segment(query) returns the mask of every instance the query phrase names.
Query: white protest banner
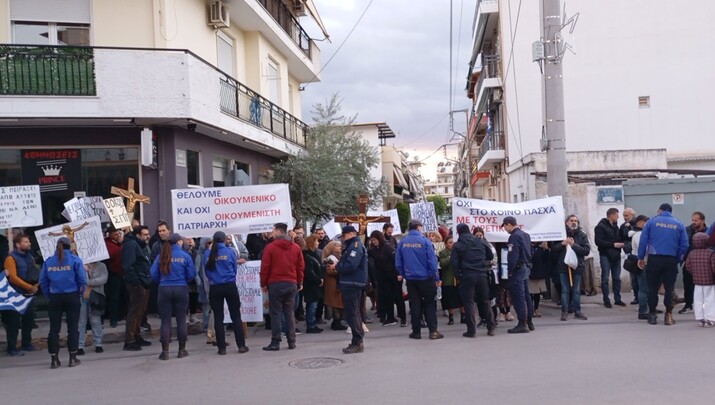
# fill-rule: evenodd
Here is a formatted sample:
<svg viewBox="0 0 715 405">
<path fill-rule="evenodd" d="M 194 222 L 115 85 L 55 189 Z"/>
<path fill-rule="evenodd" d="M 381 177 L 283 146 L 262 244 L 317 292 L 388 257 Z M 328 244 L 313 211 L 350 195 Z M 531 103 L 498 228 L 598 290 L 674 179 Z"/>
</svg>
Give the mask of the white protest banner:
<svg viewBox="0 0 715 405">
<path fill-rule="evenodd" d="M 417 219 L 421 221 L 423 225 L 423 232 L 435 232 L 438 230 L 438 226 L 434 204 L 433 202 L 425 202 L 421 203 L 410 203 L 410 219 Z"/>
<path fill-rule="evenodd" d="M 241 318 L 242 322 L 263 322 L 263 301 L 262 292 L 260 284 L 260 271 L 261 261 L 250 261 L 238 266 L 237 281 L 236 281 L 239 293 L 241 304 Z M 224 300 L 224 323 L 232 323 L 228 307 Z"/>
<path fill-rule="evenodd" d="M 381 211 L 368 211 L 367 216 L 379 216 L 390 217 L 390 223 L 394 226 L 393 235 L 398 235 L 402 234 L 398 213 L 396 209 Z M 367 236 L 369 236 L 373 231 L 377 230 L 382 232 L 384 223 L 369 223 L 367 226 Z"/>
<path fill-rule="evenodd" d="M 40 192 L 39 185 L 27 185 L 21 186 L 0 187 L 0 228 L 23 227 L 37 226 L 42 225 L 43 221 Z"/>
<path fill-rule="evenodd" d="M 66 207 L 61 213 L 61 214 L 66 220 L 71 221 L 71 219 L 68 213 Z"/>
<path fill-rule="evenodd" d="M 55 253 L 57 240 L 62 237 L 67 237 L 73 242 L 73 246 L 84 263 L 92 263 L 108 259 L 109 255 L 104 240 L 99 217 L 95 216 L 86 219 L 39 230 L 34 232 L 39 245 L 43 258 L 46 260 Z"/>
<path fill-rule="evenodd" d="M 104 199 L 103 204 L 105 208 L 109 215 L 109 219 L 116 229 L 122 229 L 131 227 L 131 219 L 126 210 L 126 208 L 122 197 L 113 197 L 115 198 Z"/>
<path fill-rule="evenodd" d="M 111 221 L 103 202 L 103 198 L 100 196 L 91 196 L 89 197 L 83 197 L 79 199 L 82 201 L 93 216 L 99 216 L 102 223 Z"/>
<path fill-rule="evenodd" d="M 77 221 L 89 218 L 95 215 L 91 212 L 88 208 L 83 201 L 79 200 L 76 196 L 64 203 L 65 208 L 69 217 L 71 221 Z"/>
<path fill-rule="evenodd" d="M 216 231 L 220 230 L 228 234 L 248 234 L 272 231 L 274 224 L 280 222 L 288 224 L 292 223 L 289 189 L 287 184 L 269 184 L 263 185 L 171 190 L 172 202 L 173 223 L 176 231 L 185 237 L 199 237 L 210 236 Z"/>
<path fill-rule="evenodd" d="M 334 239 L 336 236 L 340 236 L 342 234 L 342 230 L 343 224 L 341 223 L 336 223 L 334 219 L 332 219 L 322 227 L 326 234 L 330 239 Z M 360 229 L 360 225 L 357 223 L 350 223 L 359 233 Z"/>
<path fill-rule="evenodd" d="M 501 226 L 505 217 L 510 216 L 515 217 L 519 226 L 530 235 L 532 241 L 560 241 L 566 239 L 564 209 L 561 196 L 556 196 L 514 204 L 456 197 L 453 200 L 453 234 L 457 235 L 456 226 L 463 223 L 469 225 L 471 230 L 478 226 L 484 229 L 486 239 L 490 242 L 507 242 L 509 235 Z"/>
</svg>

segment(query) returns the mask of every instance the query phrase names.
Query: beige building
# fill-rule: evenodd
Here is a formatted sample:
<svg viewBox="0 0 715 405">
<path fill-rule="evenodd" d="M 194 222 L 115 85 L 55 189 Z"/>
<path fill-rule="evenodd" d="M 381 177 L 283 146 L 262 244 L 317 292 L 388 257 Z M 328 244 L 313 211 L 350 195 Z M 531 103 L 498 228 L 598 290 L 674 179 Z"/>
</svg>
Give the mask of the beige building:
<svg viewBox="0 0 715 405">
<path fill-rule="evenodd" d="M 77 191 L 108 197 L 110 186 L 125 186 L 128 176 L 139 180 L 139 191 L 153 199 L 141 214 L 144 222 L 151 225 L 159 218 L 170 218 L 170 189 L 238 184 L 258 184 L 277 160 L 304 151 L 308 127 L 301 119 L 301 85 L 319 80 L 320 50 L 301 24 L 308 22 L 322 29 L 322 24 L 312 0 L 121 0 L 0 0 L 0 176 L 9 180 L 5 185 L 37 183 L 23 167 L 27 166 L 22 150 L 66 149 L 78 152 L 79 166 L 65 174 L 75 180 L 42 193 L 46 224 L 56 222 L 55 211 Z"/>
</svg>

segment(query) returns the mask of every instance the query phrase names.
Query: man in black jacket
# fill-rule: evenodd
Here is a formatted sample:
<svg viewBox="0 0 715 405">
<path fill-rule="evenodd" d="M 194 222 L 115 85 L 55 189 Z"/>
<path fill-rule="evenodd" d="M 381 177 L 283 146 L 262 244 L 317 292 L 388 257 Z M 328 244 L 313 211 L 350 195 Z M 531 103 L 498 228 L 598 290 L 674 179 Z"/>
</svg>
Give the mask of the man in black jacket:
<svg viewBox="0 0 715 405">
<path fill-rule="evenodd" d="M 632 239 L 630 235 L 635 226 L 635 219 L 637 214 L 634 209 L 628 207 L 623 210 L 623 216 L 624 222 L 620 225 L 619 230 L 620 239 L 624 244 L 623 251 L 626 255 L 632 253 L 632 247 L 631 243 Z M 634 299 L 631 303 L 631 305 L 638 305 L 638 290 L 639 292 L 638 284 L 636 280 L 637 276 L 630 273 L 631 287 L 634 293 Z"/>
<path fill-rule="evenodd" d="M 558 257 L 557 263 L 562 287 L 561 302 L 561 321 L 567 321 L 569 302 L 574 311 L 574 316 L 576 319 L 587 320 L 587 317 L 581 312 L 580 295 L 581 295 L 580 288 L 581 279 L 584 269 L 584 258 L 590 254 L 590 245 L 587 236 L 579 226 L 579 218 L 575 215 L 570 215 L 566 221 L 566 226 L 567 238 L 561 242 L 554 243 L 551 248 L 552 252 Z M 578 267 L 570 269 L 572 277 L 569 277 L 569 269 L 564 261 L 567 250 L 569 245 L 578 258 Z"/>
<path fill-rule="evenodd" d="M 495 326 L 494 315 L 490 308 L 488 272 L 491 271 L 491 262 L 494 258 L 491 248 L 487 246 L 485 241 L 472 235 L 467 224 L 459 224 L 456 229 L 460 239 L 454 244 L 451 256 L 451 264 L 456 277 L 459 281 L 459 292 L 464 306 L 467 328 L 463 336 L 472 338 L 476 336 L 475 297 L 480 317 L 485 319 L 489 336 L 494 336 Z"/>
<path fill-rule="evenodd" d="M 141 350 L 142 346 L 150 346 L 151 342 L 144 340 L 140 333 L 140 325 L 146 310 L 149 296 L 149 290 L 151 286 L 150 268 L 151 264 L 149 260 L 150 251 L 147 245 L 150 235 L 148 227 L 144 226 L 134 227 L 132 232 L 126 235 L 122 248 L 122 265 L 124 272 L 124 278 L 129 296 L 129 303 L 126 326 L 124 350 L 135 351 Z"/>
<path fill-rule="evenodd" d="M 609 298 L 609 275 L 611 278 L 615 305 L 627 306 L 621 299 L 621 249 L 625 246 L 619 234 L 619 228 L 617 224 L 619 217 L 619 210 L 615 208 L 611 208 L 607 210 L 607 217 L 602 219 L 597 225 L 594 230 L 595 236 L 595 242 L 598 248 L 601 268 L 601 288 L 603 296 L 603 300 L 605 308 L 613 308 Z"/>
</svg>

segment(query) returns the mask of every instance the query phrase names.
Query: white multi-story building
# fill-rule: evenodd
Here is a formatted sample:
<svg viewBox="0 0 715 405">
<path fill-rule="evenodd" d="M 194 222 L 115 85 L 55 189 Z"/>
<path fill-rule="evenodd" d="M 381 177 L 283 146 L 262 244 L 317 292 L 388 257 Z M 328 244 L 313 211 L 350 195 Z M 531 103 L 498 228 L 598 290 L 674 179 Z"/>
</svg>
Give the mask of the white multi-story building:
<svg viewBox="0 0 715 405">
<path fill-rule="evenodd" d="M 715 172 L 715 137 L 710 133 L 707 118 L 713 111 L 711 96 L 715 90 L 715 53 L 711 51 L 715 35 L 709 24 L 715 16 L 715 3 L 703 0 L 680 3 L 666 0 L 606 1 L 569 0 L 566 11 L 569 16 L 580 13 L 572 35 L 566 27 L 561 34 L 577 54 L 567 52 L 563 60 L 566 134 L 566 144 L 569 155 L 569 178 L 571 182 L 591 181 L 597 185 L 618 183 L 629 178 L 650 178 Z M 472 194 L 488 199 L 512 202 L 534 199 L 544 195 L 547 178 L 543 170 L 540 144 L 543 132 L 542 74 L 537 63 L 532 62 L 532 43 L 541 38 L 540 1 L 482 0 L 477 2 L 473 26 L 473 43 L 467 89 L 474 102 L 469 137 L 463 158 L 472 155 Z M 658 155 L 657 160 L 640 160 L 649 155 Z"/>
<path fill-rule="evenodd" d="M 442 196 L 446 202 L 448 210 L 451 210 L 452 200 L 455 195 L 455 178 L 457 175 L 457 167 L 450 161 L 438 162 L 436 173 L 436 181 L 427 182 L 424 186 L 425 196 L 427 198 L 434 195 Z"/>
<path fill-rule="evenodd" d="M 122 0 L 0 0 L 0 177 L 6 179 L 3 185 L 38 184 L 38 174 L 30 168 L 34 163 L 28 151 L 61 152 L 72 159 L 63 169 L 64 185 L 42 191 L 45 224 L 55 222 L 63 204 L 77 191 L 108 197 L 111 186 L 125 186 L 129 177 L 137 178 L 140 192 L 151 197 L 153 203 L 142 207 L 142 222 L 149 224 L 170 216 L 170 189 L 262 182 L 275 161 L 304 150 L 308 127 L 301 120 L 301 84 L 319 80 L 320 51 L 300 23 L 311 16 L 321 25 L 312 0 L 192 0 L 170 1 Z"/>
</svg>

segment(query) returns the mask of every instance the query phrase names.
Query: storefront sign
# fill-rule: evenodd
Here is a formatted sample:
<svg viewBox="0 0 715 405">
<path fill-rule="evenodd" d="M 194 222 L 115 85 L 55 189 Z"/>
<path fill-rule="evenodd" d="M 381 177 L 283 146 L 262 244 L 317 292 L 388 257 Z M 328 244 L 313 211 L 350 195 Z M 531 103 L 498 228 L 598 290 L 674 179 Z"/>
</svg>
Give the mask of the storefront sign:
<svg viewBox="0 0 715 405">
<path fill-rule="evenodd" d="M 238 266 L 237 279 L 236 283 L 238 288 L 241 304 L 241 318 L 242 322 L 263 322 L 263 302 L 262 291 L 260 285 L 260 271 L 261 261 L 251 261 Z M 224 301 L 224 323 L 231 323 L 232 321 L 226 304 Z"/>
<path fill-rule="evenodd" d="M 94 216 L 90 218 L 35 231 L 35 235 L 43 257 L 46 260 L 54 254 L 57 246 L 57 240 L 62 237 L 68 237 L 72 243 L 72 247 L 77 253 L 84 263 L 92 263 L 108 259 L 109 255 L 104 240 L 99 217 Z"/>
<path fill-rule="evenodd" d="M 457 237 L 456 226 L 463 223 L 469 225 L 471 232 L 476 227 L 480 227 L 484 230 L 486 239 L 490 242 L 507 242 L 509 235 L 501 226 L 505 217 L 510 216 L 515 217 L 518 225 L 530 235 L 532 241 L 561 241 L 566 238 L 564 209 L 561 196 L 557 196 L 513 204 L 455 197 L 452 204 L 453 220 L 453 234 Z"/>
<path fill-rule="evenodd" d="M 216 231 L 220 230 L 228 234 L 248 234 L 272 231 L 274 223 L 282 222 L 290 225 L 292 222 L 289 190 L 287 184 L 270 184 L 263 185 L 171 190 L 172 202 L 173 223 L 176 231 L 186 237 L 201 237 L 210 236 Z"/>
<path fill-rule="evenodd" d="M 103 202 L 107 212 L 113 225 L 118 229 L 122 229 L 131 227 L 131 219 L 126 210 L 122 197 L 113 197 L 115 198 L 104 199 Z"/>
<path fill-rule="evenodd" d="M 40 226 L 43 222 L 42 208 L 40 194 L 40 187 L 36 185 L 0 187 L 0 228 Z"/>
<path fill-rule="evenodd" d="M 21 160 L 22 182 L 26 184 L 39 184 L 41 193 L 58 193 L 82 191 L 81 176 L 81 154 L 79 149 L 50 149 L 48 150 L 21 150 Z"/>
</svg>

